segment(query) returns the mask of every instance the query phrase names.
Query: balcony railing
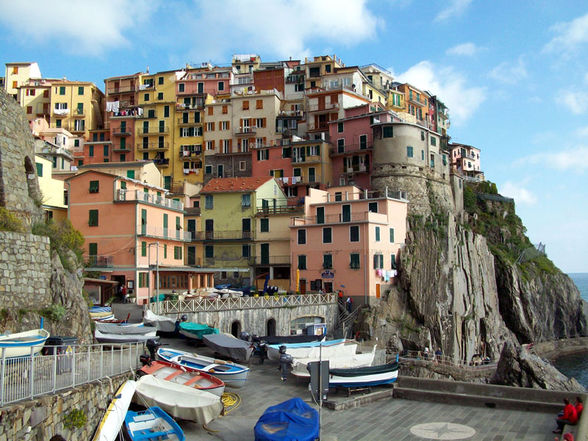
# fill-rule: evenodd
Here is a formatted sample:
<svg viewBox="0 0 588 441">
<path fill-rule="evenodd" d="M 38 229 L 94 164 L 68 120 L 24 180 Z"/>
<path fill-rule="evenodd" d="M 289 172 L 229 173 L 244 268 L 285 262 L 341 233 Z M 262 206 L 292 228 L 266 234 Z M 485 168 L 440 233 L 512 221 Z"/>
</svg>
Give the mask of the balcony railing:
<svg viewBox="0 0 588 441">
<path fill-rule="evenodd" d="M 154 160 L 153 158 L 153 163 L 157 166 L 165 166 L 169 165 L 169 158 L 155 158 Z"/>
<path fill-rule="evenodd" d="M 255 256 L 251 258 L 253 265 L 287 265 L 291 264 L 289 255 L 282 256 Z"/>
<path fill-rule="evenodd" d="M 112 87 L 107 89 L 107 94 L 116 94 L 134 92 L 138 90 L 137 86 L 130 87 L 132 86 L 121 86 L 117 88 L 116 87 Z"/>
<path fill-rule="evenodd" d="M 198 102 L 196 103 L 188 103 L 190 104 L 182 103 L 177 103 L 176 105 L 176 109 L 179 110 L 200 110 L 204 108 L 204 102 Z"/>
<path fill-rule="evenodd" d="M 203 125 L 201 121 L 187 120 L 183 119 L 185 118 L 179 118 L 177 120 L 177 124 L 180 126 Z"/>
<path fill-rule="evenodd" d="M 137 230 L 139 236 L 144 236 L 172 240 L 186 241 L 188 242 L 192 240 L 192 234 L 189 232 L 185 232 L 181 230 L 176 230 L 174 226 L 174 228 L 166 228 L 148 225 L 138 225 Z"/>
<path fill-rule="evenodd" d="M 186 150 L 182 151 L 183 150 L 179 151 L 179 157 L 182 158 L 196 158 L 201 156 L 202 154 L 202 150 L 196 151 L 192 151 Z"/>
<path fill-rule="evenodd" d="M 139 128 L 139 134 L 145 135 L 149 135 L 168 134 L 169 132 L 169 127 L 165 126 L 167 127 L 160 128 L 162 127 Z"/>
<path fill-rule="evenodd" d="M 308 110 L 308 111 L 312 112 L 325 111 L 330 110 L 339 109 L 339 104 L 337 103 L 325 103 L 324 105 L 314 104 L 309 105 Z"/>
<path fill-rule="evenodd" d="M 112 267 L 113 263 L 113 257 L 109 255 L 84 255 L 84 259 L 89 267 Z"/>
<path fill-rule="evenodd" d="M 226 231 L 204 231 L 196 232 L 195 240 L 250 240 L 254 237 L 252 232 L 238 230 L 234 231 Z"/>
<path fill-rule="evenodd" d="M 372 150 L 373 145 L 370 141 L 369 143 L 360 143 L 346 144 L 343 146 L 337 146 L 331 147 L 329 151 L 332 156 L 338 155 L 353 154 L 364 151 Z"/>
<path fill-rule="evenodd" d="M 371 217 L 379 215 L 380 217 L 385 215 L 381 213 L 369 212 L 365 211 L 360 213 L 351 213 L 348 215 L 343 215 L 342 213 L 330 215 L 326 215 L 320 218 L 316 216 L 299 217 L 295 217 L 290 220 L 290 226 L 311 225 L 333 224 L 346 223 L 352 223 L 368 221 Z"/>
<path fill-rule="evenodd" d="M 253 127 L 245 127 L 237 128 L 235 131 L 235 135 L 255 135 L 257 127 Z"/>
<path fill-rule="evenodd" d="M 119 202 L 128 201 L 137 201 L 144 202 L 167 208 L 178 210 L 183 210 L 183 203 L 170 199 L 164 198 L 160 196 L 151 194 L 138 190 L 131 190 L 117 189 L 115 196 L 115 201 Z"/>
<path fill-rule="evenodd" d="M 348 167 L 344 168 L 345 173 L 351 174 L 354 173 L 360 173 L 369 172 L 370 170 L 369 166 L 365 164 L 361 164 L 356 166 Z"/>
<path fill-rule="evenodd" d="M 305 211 L 303 206 L 298 207 L 298 206 L 285 205 L 287 206 L 267 207 L 257 207 L 257 215 L 267 215 L 284 214 L 288 214 L 301 212 Z M 283 178 L 276 178 L 279 179 L 285 179 Z"/>
<path fill-rule="evenodd" d="M 146 143 L 148 144 L 141 143 L 137 143 L 137 149 L 145 151 L 150 150 L 160 150 L 160 151 L 169 149 L 169 142 L 165 142 L 161 144 L 157 142 L 152 142 L 154 143 Z"/>
</svg>

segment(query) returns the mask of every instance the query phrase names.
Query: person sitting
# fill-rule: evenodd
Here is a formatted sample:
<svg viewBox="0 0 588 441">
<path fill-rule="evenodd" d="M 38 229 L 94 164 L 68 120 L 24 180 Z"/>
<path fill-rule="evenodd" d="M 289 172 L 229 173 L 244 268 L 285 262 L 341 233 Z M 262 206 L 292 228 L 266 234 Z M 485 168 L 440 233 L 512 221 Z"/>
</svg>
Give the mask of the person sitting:
<svg viewBox="0 0 588 441">
<path fill-rule="evenodd" d="M 562 441 L 574 441 L 574 437 L 572 433 L 568 432 L 562 436 Z M 557 437 L 556 436 L 555 441 L 559 441 L 559 438 Z"/>
<path fill-rule="evenodd" d="M 583 401 L 581 397 L 577 396 L 575 400 L 575 406 L 577 415 L 577 419 L 579 420 L 581 416 L 583 409 Z"/>
<path fill-rule="evenodd" d="M 553 430 L 553 433 L 563 433 L 563 427 L 567 424 L 571 425 L 575 425 L 578 419 L 576 409 L 570 402 L 567 398 L 564 398 L 564 408 L 562 414 L 556 419 L 557 429 Z"/>
</svg>

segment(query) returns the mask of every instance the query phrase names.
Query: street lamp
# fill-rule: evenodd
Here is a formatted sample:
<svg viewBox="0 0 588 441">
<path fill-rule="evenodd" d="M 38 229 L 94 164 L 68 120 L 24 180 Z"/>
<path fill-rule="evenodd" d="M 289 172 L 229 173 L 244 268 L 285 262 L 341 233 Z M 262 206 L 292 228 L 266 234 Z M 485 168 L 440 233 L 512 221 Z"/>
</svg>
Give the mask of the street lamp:
<svg viewBox="0 0 588 441">
<path fill-rule="evenodd" d="M 156 290 L 156 308 L 157 314 L 160 314 L 159 293 L 159 242 L 149 243 L 148 246 L 149 250 L 148 255 L 148 265 L 151 271 L 150 256 L 150 250 L 151 246 L 156 246 L 156 278 L 155 282 Z M 151 288 L 149 288 L 149 303 L 150 301 Z"/>
</svg>

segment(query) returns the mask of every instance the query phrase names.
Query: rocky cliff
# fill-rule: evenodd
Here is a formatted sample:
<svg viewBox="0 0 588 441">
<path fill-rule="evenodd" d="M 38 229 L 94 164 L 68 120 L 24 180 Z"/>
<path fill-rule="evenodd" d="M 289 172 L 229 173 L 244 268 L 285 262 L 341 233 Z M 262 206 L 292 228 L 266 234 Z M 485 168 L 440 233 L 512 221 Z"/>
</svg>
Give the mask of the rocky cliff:
<svg viewBox="0 0 588 441">
<path fill-rule="evenodd" d="M 409 205 L 409 233 L 400 257 L 399 283 L 391 288 L 379 306 L 365 311 L 361 325 L 364 331 L 383 341 L 393 350 L 441 348 L 444 354 L 467 363 L 476 353 L 497 360 L 506 342 L 515 346 L 525 343 L 581 336 L 587 334 L 586 319 L 578 290 L 568 277 L 556 268 L 546 256 L 536 250 L 525 235 L 525 228 L 515 213 L 514 202 L 497 194 L 496 187 L 489 183 L 465 186 L 463 193 L 463 211 L 448 194 L 452 187 L 447 183 L 431 180 L 400 179 L 396 176 L 392 183 L 402 189 L 409 188 L 409 195 L 416 194 L 419 203 Z M 375 188 L 391 185 L 390 179 L 381 176 L 371 179 Z"/>
</svg>

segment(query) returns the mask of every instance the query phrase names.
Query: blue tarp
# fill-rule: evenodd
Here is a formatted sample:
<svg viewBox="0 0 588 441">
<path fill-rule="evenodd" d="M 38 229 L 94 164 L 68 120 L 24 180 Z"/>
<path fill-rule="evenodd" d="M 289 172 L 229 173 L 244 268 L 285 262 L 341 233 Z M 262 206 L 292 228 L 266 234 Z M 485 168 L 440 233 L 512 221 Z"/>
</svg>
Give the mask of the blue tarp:
<svg viewBox="0 0 588 441">
<path fill-rule="evenodd" d="M 255 437 L 255 441 L 313 441 L 319 438 L 319 419 L 318 412 L 299 398 L 293 398 L 282 403 L 268 408 L 259 419 L 254 429 Z"/>
</svg>

